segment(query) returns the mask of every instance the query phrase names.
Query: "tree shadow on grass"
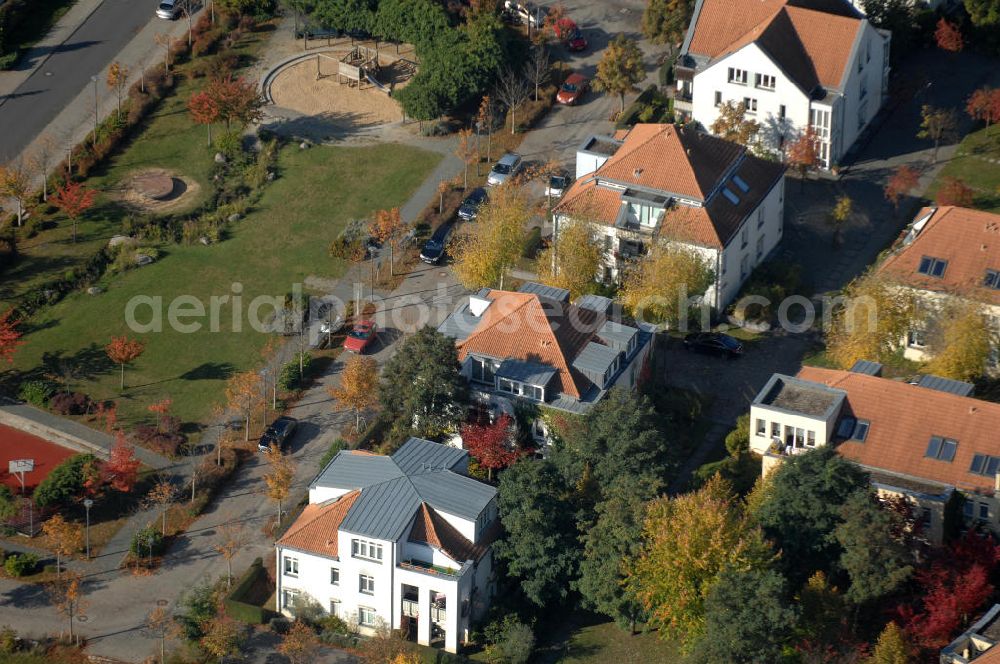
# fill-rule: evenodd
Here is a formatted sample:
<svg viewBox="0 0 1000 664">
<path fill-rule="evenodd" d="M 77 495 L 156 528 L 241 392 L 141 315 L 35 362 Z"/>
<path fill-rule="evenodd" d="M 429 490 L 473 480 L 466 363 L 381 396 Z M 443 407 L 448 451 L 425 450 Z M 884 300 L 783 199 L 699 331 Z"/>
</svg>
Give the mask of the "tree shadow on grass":
<svg viewBox="0 0 1000 664">
<path fill-rule="evenodd" d="M 235 368 L 231 363 L 225 362 L 220 363 L 210 362 L 206 362 L 180 375 L 178 378 L 182 380 L 226 380 L 234 373 Z"/>
<path fill-rule="evenodd" d="M 92 342 L 88 346 L 68 355 L 63 350 L 43 353 L 40 364 L 31 371 L 26 374 L 26 378 L 38 378 L 56 376 L 64 378 L 69 382 L 78 381 L 90 381 L 100 376 L 108 374 L 114 370 L 115 366 L 108 357 L 104 347 Z"/>
</svg>

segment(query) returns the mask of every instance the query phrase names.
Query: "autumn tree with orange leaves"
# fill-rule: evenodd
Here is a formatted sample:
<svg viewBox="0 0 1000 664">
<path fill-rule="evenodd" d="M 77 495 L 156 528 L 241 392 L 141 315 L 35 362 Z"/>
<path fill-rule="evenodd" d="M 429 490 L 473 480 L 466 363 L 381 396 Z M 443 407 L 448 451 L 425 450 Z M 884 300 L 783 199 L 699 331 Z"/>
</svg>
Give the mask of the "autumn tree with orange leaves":
<svg viewBox="0 0 1000 664">
<path fill-rule="evenodd" d="M 275 524 L 280 524 L 282 509 L 282 502 L 288 497 L 294 477 L 294 466 L 290 457 L 282 454 L 277 444 L 271 446 L 270 450 L 267 456 L 267 460 L 270 465 L 270 469 L 264 476 L 267 497 L 276 502 L 278 519 Z"/>
<path fill-rule="evenodd" d="M 111 341 L 105 348 L 106 353 L 110 360 L 120 366 L 120 390 L 123 392 L 125 388 L 124 377 L 125 365 L 131 363 L 141 356 L 145 348 L 145 344 L 141 341 L 123 335 L 119 337 L 113 337 Z"/>
<path fill-rule="evenodd" d="M 479 160 L 478 148 L 473 144 L 473 133 L 471 127 L 458 131 L 459 141 L 456 148 L 455 153 L 462 161 L 464 165 L 463 187 L 463 191 L 468 190 L 468 179 L 469 167 L 474 164 Z"/>
<path fill-rule="evenodd" d="M 969 207 L 973 204 L 975 191 L 960 180 L 953 177 L 945 177 L 935 195 L 935 202 L 940 206 L 950 206 Z"/>
<path fill-rule="evenodd" d="M 4 360 L 10 365 L 13 361 L 13 357 L 18 347 L 23 344 L 22 334 L 17 328 L 20 322 L 14 319 L 14 309 L 10 308 L 0 316 L 0 360 Z"/>
<path fill-rule="evenodd" d="M 942 17 L 939 20 L 935 32 L 935 41 L 938 47 L 944 50 L 955 53 L 961 52 L 964 47 L 964 39 L 958 26 Z"/>
<path fill-rule="evenodd" d="M 110 451 L 108 460 L 103 467 L 104 474 L 112 489 L 124 493 L 132 491 L 137 480 L 140 462 L 136 456 L 135 447 L 127 442 L 123 433 L 119 430 L 116 434 L 115 441 Z"/>
<path fill-rule="evenodd" d="M 79 525 L 68 521 L 60 514 L 55 514 L 42 525 L 42 532 L 46 547 L 56 555 L 57 563 L 56 568 L 57 578 L 60 578 L 62 570 L 62 560 L 76 553 L 82 548 L 84 536 L 82 529 Z"/>
<path fill-rule="evenodd" d="M 220 110 L 217 100 L 206 89 L 191 96 L 187 104 L 188 110 L 194 122 L 206 126 L 208 134 L 208 146 L 212 146 L 212 136 L 211 125 L 220 120 Z"/>
<path fill-rule="evenodd" d="M 976 90 L 969 98 L 966 107 L 966 111 L 973 120 L 984 121 L 987 129 L 994 123 L 1000 120 L 1000 89 L 985 87 Z"/>
<path fill-rule="evenodd" d="M 51 601 L 58 614 L 68 619 L 69 636 L 72 641 L 75 637 L 74 627 L 76 618 L 84 613 L 88 606 L 81 585 L 81 575 L 74 571 L 68 571 L 65 577 L 49 585 L 48 594 Z"/>
<path fill-rule="evenodd" d="M 369 233 L 381 243 L 387 243 L 389 250 L 389 259 L 390 275 L 393 275 L 394 255 L 394 246 L 405 227 L 401 219 L 400 209 L 396 207 L 388 210 L 377 210 L 369 227 Z"/>
<path fill-rule="evenodd" d="M 804 189 L 804 184 L 806 173 L 820 166 L 820 160 L 815 131 L 810 126 L 806 131 L 789 145 L 786 154 L 786 160 L 790 167 L 799 172 L 800 180 L 800 190 Z"/>
<path fill-rule="evenodd" d="M 261 118 L 264 100 L 258 91 L 256 84 L 241 77 L 234 77 L 230 74 L 223 77 L 216 77 L 209 81 L 205 91 L 215 104 L 220 118 L 225 120 L 227 133 L 233 122 L 238 122 L 242 127 Z"/>
<path fill-rule="evenodd" d="M 109 66 L 106 82 L 108 88 L 116 93 L 117 97 L 117 116 L 120 121 L 122 110 L 122 98 L 128 84 L 129 68 L 116 61 Z"/>
<path fill-rule="evenodd" d="M 249 442 L 251 419 L 256 400 L 261 397 L 261 376 L 253 371 L 236 373 L 229 379 L 226 389 L 226 397 L 228 408 L 240 414 L 240 418 L 244 420 L 245 430 L 244 440 Z"/>
<path fill-rule="evenodd" d="M 893 173 L 890 177 L 884 189 L 884 197 L 898 210 L 899 200 L 906 194 L 913 190 L 919 184 L 919 174 L 917 170 L 907 165 L 900 165 Z"/>
<path fill-rule="evenodd" d="M 72 221 L 73 231 L 73 242 L 77 242 L 77 230 L 79 218 L 92 207 L 95 201 L 96 191 L 85 187 L 80 183 L 76 182 L 67 182 L 56 190 L 51 198 L 51 203 L 61 210 Z"/>
<path fill-rule="evenodd" d="M 329 388 L 329 394 L 342 405 L 352 410 L 356 417 L 355 430 L 360 430 L 360 423 L 362 413 L 378 404 L 378 373 L 377 364 L 374 358 L 357 355 L 353 355 L 346 363 L 343 370 L 340 386 Z"/>
<path fill-rule="evenodd" d="M 494 470 L 499 470 L 507 467 L 516 461 L 520 454 L 512 442 L 512 418 L 505 413 L 492 423 L 480 423 L 472 422 L 464 424 L 461 428 L 461 435 L 464 446 L 481 467 L 486 468 L 488 473 L 488 479 L 492 482 Z"/>
</svg>

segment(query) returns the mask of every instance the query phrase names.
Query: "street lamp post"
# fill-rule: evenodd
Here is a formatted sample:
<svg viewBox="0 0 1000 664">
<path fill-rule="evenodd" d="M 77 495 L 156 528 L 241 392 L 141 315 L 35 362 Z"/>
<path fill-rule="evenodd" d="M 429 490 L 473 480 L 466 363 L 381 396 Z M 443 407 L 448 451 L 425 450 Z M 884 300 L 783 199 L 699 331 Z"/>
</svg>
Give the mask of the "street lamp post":
<svg viewBox="0 0 1000 664">
<path fill-rule="evenodd" d="M 98 103 L 98 77 L 94 74 L 91 78 L 94 90 L 94 126 L 93 142 L 96 147 L 98 125 L 98 114 L 99 110 Z"/>
<path fill-rule="evenodd" d="M 89 513 L 94 501 L 88 498 L 83 501 L 86 512 L 86 527 L 85 531 L 86 543 L 86 557 L 88 561 L 91 557 L 90 553 L 89 530 L 90 522 L 89 517 Z"/>
</svg>

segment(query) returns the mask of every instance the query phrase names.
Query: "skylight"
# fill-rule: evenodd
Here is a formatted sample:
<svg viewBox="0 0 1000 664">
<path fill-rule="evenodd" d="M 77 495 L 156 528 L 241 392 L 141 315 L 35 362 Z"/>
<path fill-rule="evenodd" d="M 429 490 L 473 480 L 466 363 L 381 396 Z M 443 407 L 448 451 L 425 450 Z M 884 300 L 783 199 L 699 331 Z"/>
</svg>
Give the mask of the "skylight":
<svg viewBox="0 0 1000 664">
<path fill-rule="evenodd" d="M 728 187 L 724 187 L 722 191 L 723 194 L 732 204 L 737 205 L 739 204 L 740 200 Z"/>
<path fill-rule="evenodd" d="M 1000 468 L 1000 458 L 992 456 L 980 454 L 975 454 L 970 467 L 970 472 L 989 477 L 994 477 Z"/>
<path fill-rule="evenodd" d="M 925 457 L 939 460 L 949 462 L 953 461 L 957 446 L 957 441 L 937 436 L 932 436 L 925 453 Z"/>
<path fill-rule="evenodd" d="M 933 257 L 923 256 L 918 267 L 918 273 L 939 278 L 943 277 L 948 261 Z"/>
<path fill-rule="evenodd" d="M 738 175 L 735 175 L 732 180 L 740 190 L 744 193 L 748 193 L 750 188 L 748 184 Z"/>
<path fill-rule="evenodd" d="M 984 280 L 984 286 L 994 289 L 1000 289 L 1000 274 L 997 270 L 987 269 Z"/>
</svg>

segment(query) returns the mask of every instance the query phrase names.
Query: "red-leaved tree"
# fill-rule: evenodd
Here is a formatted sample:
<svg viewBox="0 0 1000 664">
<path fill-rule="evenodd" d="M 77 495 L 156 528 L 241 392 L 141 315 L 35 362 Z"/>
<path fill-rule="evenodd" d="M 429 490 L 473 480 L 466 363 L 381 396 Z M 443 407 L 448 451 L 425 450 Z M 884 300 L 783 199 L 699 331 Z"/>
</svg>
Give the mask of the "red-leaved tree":
<svg viewBox="0 0 1000 664">
<path fill-rule="evenodd" d="M 211 125 L 220 120 L 220 113 L 218 104 L 216 100 L 206 89 L 193 95 L 188 102 L 188 109 L 193 121 L 197 124 L 206 125 L 208 133 L 208 146 L 212 145 L 212 138 Z"/>
<path fill-rule="evenodd" d="M 966 110 L 967 114 L 974 120 L 985 122 L 987 128 L 1000 119 L 1000 89 L 984 87 L 974 91 L 967 101 Z"/>
<path fill-rule="evenodd" d="M 515 462 L 520 453 L 512 441 L 512 418 L 506 414 L 502 414 L 493 424 L 466 423 L 461 428 L 461 436 L 465 447 L 471 456 L 478 461 L 481 466 L 488 470 L 488 479 L 492 480 L 493 471 L 505 468 Z"/>
<path fill-rule="evenodd" d="M 73 226 L 73 243 L 77 241 L 77 227 L 79 218 L 94 205 L 96 190 L 86 188 L 79 182 L 66 182 L 58 189 L 50 199 L 52 203 L 71 219 Z"/>
<path fill-rule="evenodd" d="M 898 211 L 898 205 L 901 198 L 916 187 L 919 181 L 919 174 L 917 170 L 907 165 L 902 165 L 896 169 L 890 177 L 884 189 L 884 196 Z"/>
<path fill-rule="evenodd" d="M 820 163 L 816 134 L 811 126 L 806 131 L 789 145 L 786 152 L 786 159 L 789 166 L 798 171 L 800 176 L 800 191 L 804 186 L 805 175 L 808 171 L 816 168 Z"/>
<path fill-rule="evenodd" d="M 134 487 L 137 479 L 140 462 L 136 456 L 135 447 L 127 443 L 123 433 L 118 431 L 107 462 L 103 465 L 103 470 L 106 480 L 114 490 L 125 493 L 130 492 Z"/>
<path fill-rule="evenodd" d="M 953 206 L 968 207 L 972 205 L 974 197 L 974 191 L 962 181 L 953 177 L 945 177 L 935 196 L 935 202 L 940 206 Z"/>
<path fill-rule="evenodd" d="M 957 53 L 963 50 L 964 46 L 964 40 L 960 30 L 957 25 L 942 18 L 938 21 L 935 33 L 935 39 L 937 46 L 943 50 Z"/>
<path fill-rule="evenodd" d="M 19 321 L 14 319 L 14 309 L 10 308 L 0 316 L 0 358 L 9 363 L 13 363 L 13 357 L 18 347 L 23 344 L 22 334 L 17 328 Z"/>
<path fill-rule="evenodd" d="M 234 77 L 230 74 L 223 77 L 216 77 L 209 81 L 205 91 L 215 104 L 218 110 L 219 117 L 225 121 L 228 132 L 233 121 L 239 122 L 243 126 L 260 119 L 263 99 L 254 83 L 240 77 Z"/>
<path fill-rule="evenodd" d="M 105 348 L 106 353 L 110 360 L 120 366 L 120 389 L 124 392 L 124 371 L 125 365 L 131 363 L 143 353 L 145 347 L 144 343 L 137 339 L 131 339 L 124 335 L 119 337 L 112 337 L 111 341 Z"/>
</svg>

